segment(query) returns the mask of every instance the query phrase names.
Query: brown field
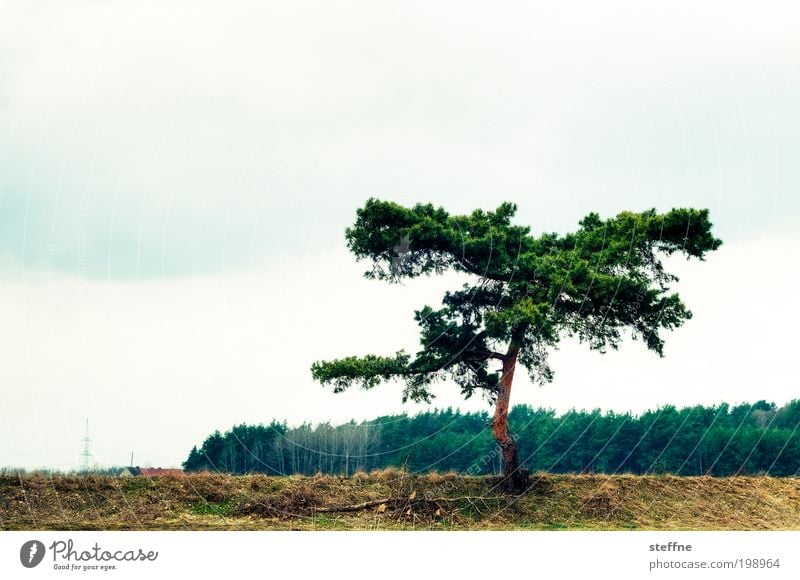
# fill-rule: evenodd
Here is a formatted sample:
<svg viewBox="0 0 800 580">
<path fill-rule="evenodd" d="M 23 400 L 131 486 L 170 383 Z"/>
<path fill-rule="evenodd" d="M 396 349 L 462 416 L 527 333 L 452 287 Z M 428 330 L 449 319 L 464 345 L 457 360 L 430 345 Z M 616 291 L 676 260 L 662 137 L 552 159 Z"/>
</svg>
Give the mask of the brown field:
<svg viewBox="0 0 800 580">
<path fill-rule="evenodd" d="M 399 529 L 486 530 L 523 529 L 682 530 L 800 530 L 800 478 L 565 475 L 540 474 L 532 476 L 530 490 L 516 497 L 499 491 L 496 478 L 433 474 L 412 476 L 396 469 L 348 477 L 322 476 L 307 477 L 233 476 L 207 473 L 176 477 L 42 476 L 0 477 L 0 530 L 386 530 Z"/>
</svg>

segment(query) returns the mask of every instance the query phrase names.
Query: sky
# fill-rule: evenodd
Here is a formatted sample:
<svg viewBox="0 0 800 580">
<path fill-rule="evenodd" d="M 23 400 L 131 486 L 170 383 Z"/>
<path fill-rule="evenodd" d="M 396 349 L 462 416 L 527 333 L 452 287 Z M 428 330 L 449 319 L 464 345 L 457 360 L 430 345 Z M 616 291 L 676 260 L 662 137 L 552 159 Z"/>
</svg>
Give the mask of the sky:
<svg viewBox="0 0 800 580">
<path fill-rule="evenodd" d="M 367 266 L 348 255 L 343 232 L 367 197 L 406 203 L 430 202 L 458 215 L 512 201 L 520 207 L 515 220 L 539 231 L 570 232 L 592 210 L 608 218 L 623 210 L 707 207 L 723 247 L 702 263 L 669 259 L 694 318 L 668 336 L 664 359 L 631 342 L 604 356 L 568 341 L 553 355 L 554 383 L 538 388 L 518 372 L 511 401 L 562 410 L 580 408 L 638 412 L 664 404 L 688 405 L 768 399 L 780 403 L 799 396 L 795 365 L 800 204 L 800 40 L 796 33 L 797 9 L 789 2 L 556 3 L 384 2 L 49 2 L 0 0 L 0 427 L 0 466 L 75 468 L 87 418 L 97 463 L 154 465 L 175 466 L 212 431 L 241 423 L 342 421 L 424 410 L 425 405 L 403 404 L 398 383 L 336 395 L 310 380 L 310 363 L 344 355 L 418 350 L 414 312 L 463 280 L 454 275 L 390 285 L 361 277 Z M 440 384 L 434 404 L 478 411 L 489 407 L 480 397 L 464 402 L 454 384 Z"/>
</svg>

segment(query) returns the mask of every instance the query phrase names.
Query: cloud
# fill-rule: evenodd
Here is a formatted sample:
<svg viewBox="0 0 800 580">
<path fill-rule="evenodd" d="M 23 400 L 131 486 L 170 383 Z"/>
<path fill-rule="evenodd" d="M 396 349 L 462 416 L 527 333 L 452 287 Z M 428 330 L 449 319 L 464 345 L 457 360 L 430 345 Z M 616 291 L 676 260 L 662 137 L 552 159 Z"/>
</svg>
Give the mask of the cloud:
<svg viewBox="0 0 800 580">
<path fill-rule="evenodd" d="M 512 200 L 519 205 L 518 221 L 540 231 L 569 231 L 590 210 L 610 216 L 623 209 L 707 207 L 725 246 L 705 264 L 676 264 L 684 278 L 680 288 L 696 317 L 668 338 L 664 361 L 635 344 L 604 357 L 568 343 L 554 355 L 557 381 L 541 390 L 526 384 L 523 372 L 513 396 L 516 403 L 640 410 L 662 402 L 687 403 L 793 397 L 789 331 L 798 321 L 781 299 L 795 292 L 799 170 L 794 158 L 800 133 L 797 99 L 798 40 L 788 2 L 753 9 L 747 4 L 675 2 L 661 8 L 634 2 L 555 4 L 510 3 L 503 9 L 462 2 L 456 15 L 447 3 L 246 3 L 220 10 L 190 2 L 132 4 L 85 1 L 59 5 L 31 2 L 6 3 L 0 27 L 0 351 L 0 464 L 73 466 L 85 418 L 90 417 L 99 461 L 126 463 L 132 449 L 141 463 L 175 464 L 210 431 L 238 422 L 344 420 L 397 412 L 401 393 L 398 385 L 335 395 L 311 382 L 307 368 L 313 360 L 361 352 L 413 351 L 418 343 L 412 309 L 437 302 L 452 278 L 389 288 L 363 280 L 344 247 L 343 231 L 366 198 L 373 195 L 407 204 L 430 201 L 458 214 Z M 464 406 L 455 389 L 443 384 L 437 404 L 483 408 L 480 399 Z"/>
<path fill-rule="evenodd" d="M 661 11 L 632 2 L 543 6 L 512 2 L 504 11 L 466 2 L 455 17 L 446 5 L 405 4 L 402 10 L 365 1 L 336 6 L 319 2 L 244 4 L 220 12 L 197 4 L 75 2 L 59 7 L 26 2 L 11 4 L 0 28 L 0 263 L 4 277 L 19 275 L 19 269 L 54 269 L 91 278 L 156 279 L 247 270 L 284 253 L 300 253 L 336 238 L 366 197 L 378 195 L 409 202 L 432 200 L 456 211 L 495 207 L 504 198 L 519 201 L 523 221 L 560 231 L 587 212 L 683 205 L 711 207 L 725 236 L 747 237 L 774 227 L 790 228 L 799 211 L 793 191 L 800 185 L 800 174 L 792 156 L 800 134 L 796 77 L 798 43 L 783 5 L 754 12 L 747 6 L 675 3 Z"/>
</svg>

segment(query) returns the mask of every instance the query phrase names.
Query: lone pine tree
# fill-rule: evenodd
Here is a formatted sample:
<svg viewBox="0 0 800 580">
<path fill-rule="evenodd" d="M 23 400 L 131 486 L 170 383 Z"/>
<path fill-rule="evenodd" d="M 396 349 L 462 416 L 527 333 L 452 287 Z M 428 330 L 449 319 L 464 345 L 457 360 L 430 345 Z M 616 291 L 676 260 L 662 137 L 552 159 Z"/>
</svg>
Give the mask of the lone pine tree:
<svg viewBox="0 0 800 580">
<path fill-rule="evenodd" d="M 369 259 L 373 266 L 364 276 L 389 282 L 452 270 L 471 275 L 472 283 L 445 293 L 439 310 L 426 305 L 414 313 L 421 332 L 421 350 L 413 357 L 401 350 L 390 356 L 368 354 L 312 363 L 312 377 L 340 392 L 356 383 L 367 389 L 393 377 L 405 381 L 403 400 L 431 402 L 431 384 L 449 378 L 459 385 L 465 398 L 482 391 L 494 405 L 492 431 L 502 453 L 504 486 L 515 491 L 525 487 L 529 475 L 520 465 L 518 449 L 507 423 L 512 383 L 517 363 L 525 367 L 534 383 L 545 384 L 554 378 L 547 356 L 563 337 L 573 336 L 599 352 L 618 347 L 626 332 L 663 357 L 661 330 L 677 328 L 692 314 L 669 285 L 678 278 L 664 269 L 662 258 L 678 252 L 699 259 L 722 244 L 712 234 L 707 209 L 674 209 L 662 214 L 653 209 L 639 213 L 624 212 L 605 221 L 593 212 L 580 221 L 576 232 L 563 235 L 547 232 L 534 237 L 528 227 L 511 224 L 517 205 L 503 202 L 495 211 L 474 210 L 470 215 L 456 216 L 427 203 L 408 207 L 371 198 L 358 210 L 355 224 L 346 230 L 347 244 L 358 260 Z"/>
</svg>

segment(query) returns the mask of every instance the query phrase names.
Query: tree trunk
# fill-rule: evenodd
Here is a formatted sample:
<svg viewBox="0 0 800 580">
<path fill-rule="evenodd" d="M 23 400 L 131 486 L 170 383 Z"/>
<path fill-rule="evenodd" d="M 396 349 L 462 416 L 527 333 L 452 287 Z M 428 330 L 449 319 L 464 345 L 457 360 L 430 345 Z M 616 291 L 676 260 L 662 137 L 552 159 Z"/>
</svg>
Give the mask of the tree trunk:
<svg viewBox="0 0 800 580">
<path fill-rule="evenodd" d="M 508 417 L 511 387 L 519 349 L 512 345 L 503 361 L 503 366 L 499 392 L 496 404 L 492 426 L 492 431 L 501 451 L 503 463 L 503 486 L 510 491 L 522 491 L 527 487 L 528 479 L 528 472 L 520 466 L 517 446 L 515 440 L 508 430 Z"/>
</svg>

